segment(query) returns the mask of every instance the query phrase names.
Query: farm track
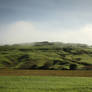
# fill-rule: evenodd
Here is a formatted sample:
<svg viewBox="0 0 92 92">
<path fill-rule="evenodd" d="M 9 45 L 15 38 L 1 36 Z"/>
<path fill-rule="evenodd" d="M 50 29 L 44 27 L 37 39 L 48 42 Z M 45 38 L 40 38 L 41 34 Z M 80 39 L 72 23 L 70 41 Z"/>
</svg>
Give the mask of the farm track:
<svg viewBox="0 0 92 92">
<path fill-rule="evenodd" d="M 5 70 L 1 69 L 0 70 L 0 76 L 59 76 L 72 77 L 92 77 L 92 70 L 9 70 L 3 69 Z"/>
</svg>

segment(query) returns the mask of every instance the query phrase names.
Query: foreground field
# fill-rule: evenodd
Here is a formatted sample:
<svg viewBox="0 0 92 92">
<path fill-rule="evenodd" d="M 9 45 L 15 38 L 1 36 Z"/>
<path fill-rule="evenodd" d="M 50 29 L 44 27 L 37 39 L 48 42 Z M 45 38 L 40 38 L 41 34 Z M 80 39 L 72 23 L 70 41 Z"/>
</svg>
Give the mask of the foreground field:
<svg viewBox="0 0 92 92">
<path fill-rule="evenodd" d="M 85 77 L 87 78 L 81 77 L 57 77 L 53 76 L 55 77 L 49 76 L 0 76 L 0 92 L 92 92 L 92 78 L 91 78 Z"/>
</svg>

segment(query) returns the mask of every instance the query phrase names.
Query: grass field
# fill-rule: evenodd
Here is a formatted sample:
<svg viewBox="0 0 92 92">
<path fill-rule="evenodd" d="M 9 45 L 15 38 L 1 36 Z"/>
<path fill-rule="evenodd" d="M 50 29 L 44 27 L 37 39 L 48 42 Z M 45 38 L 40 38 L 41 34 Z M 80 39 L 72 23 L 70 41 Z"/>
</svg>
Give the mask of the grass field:
<svg viewBox="0 0 92 92">
<path fill-rule="evenodd" d="M 0 76 L 0 92 L 92 92 L 92 78 L 84 77 L 59 77 L 53 76 L 55 77 L 51 76 Z"/>
<path fill-rule="evenodd" d="M 72 71 L 66 70 L 68 71 L 56 70 L 8 70 L 4 69 L 6 70 L 0 70 L 0 92 L 92 92 L 92 73 L 91 69 L 90 71 L 84 71 L 80 70 Z"/>
</svg>

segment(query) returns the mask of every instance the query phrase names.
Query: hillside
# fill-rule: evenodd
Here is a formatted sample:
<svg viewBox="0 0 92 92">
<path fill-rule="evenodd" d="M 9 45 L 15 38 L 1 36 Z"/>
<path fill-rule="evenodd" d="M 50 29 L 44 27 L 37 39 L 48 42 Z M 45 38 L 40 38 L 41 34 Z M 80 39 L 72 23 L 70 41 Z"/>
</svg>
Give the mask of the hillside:
<svg viewBox="0 0 92 92">
<path fill-rule="evenodd" d="M 22 44 L 8 45 L 0 46 L 0 68 L 11 69 L 37 69 L 58 70 L 76 70 L 74 69 L 87 70 L 92 69 L 92 47 L 84 44 L 68 44 L 57 42 L 35 42 L 37 43 L 26 44 Z"/>
</svg>

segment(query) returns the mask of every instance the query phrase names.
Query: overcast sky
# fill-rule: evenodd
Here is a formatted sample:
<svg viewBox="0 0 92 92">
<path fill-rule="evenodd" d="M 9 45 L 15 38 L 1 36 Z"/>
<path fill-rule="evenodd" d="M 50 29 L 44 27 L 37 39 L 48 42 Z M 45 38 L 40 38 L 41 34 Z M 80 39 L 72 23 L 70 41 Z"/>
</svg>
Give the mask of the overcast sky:
<svg viewBox="0 0 92 92">
<path fill-rule="evenodd" d="M 92 45 L 92 0 L 0 0 L 0 44 L 6 44 L 23 43 L 28 42 L 45 41 L 55 41 L 71 43 L 82 43 Z"/>
</svg>

